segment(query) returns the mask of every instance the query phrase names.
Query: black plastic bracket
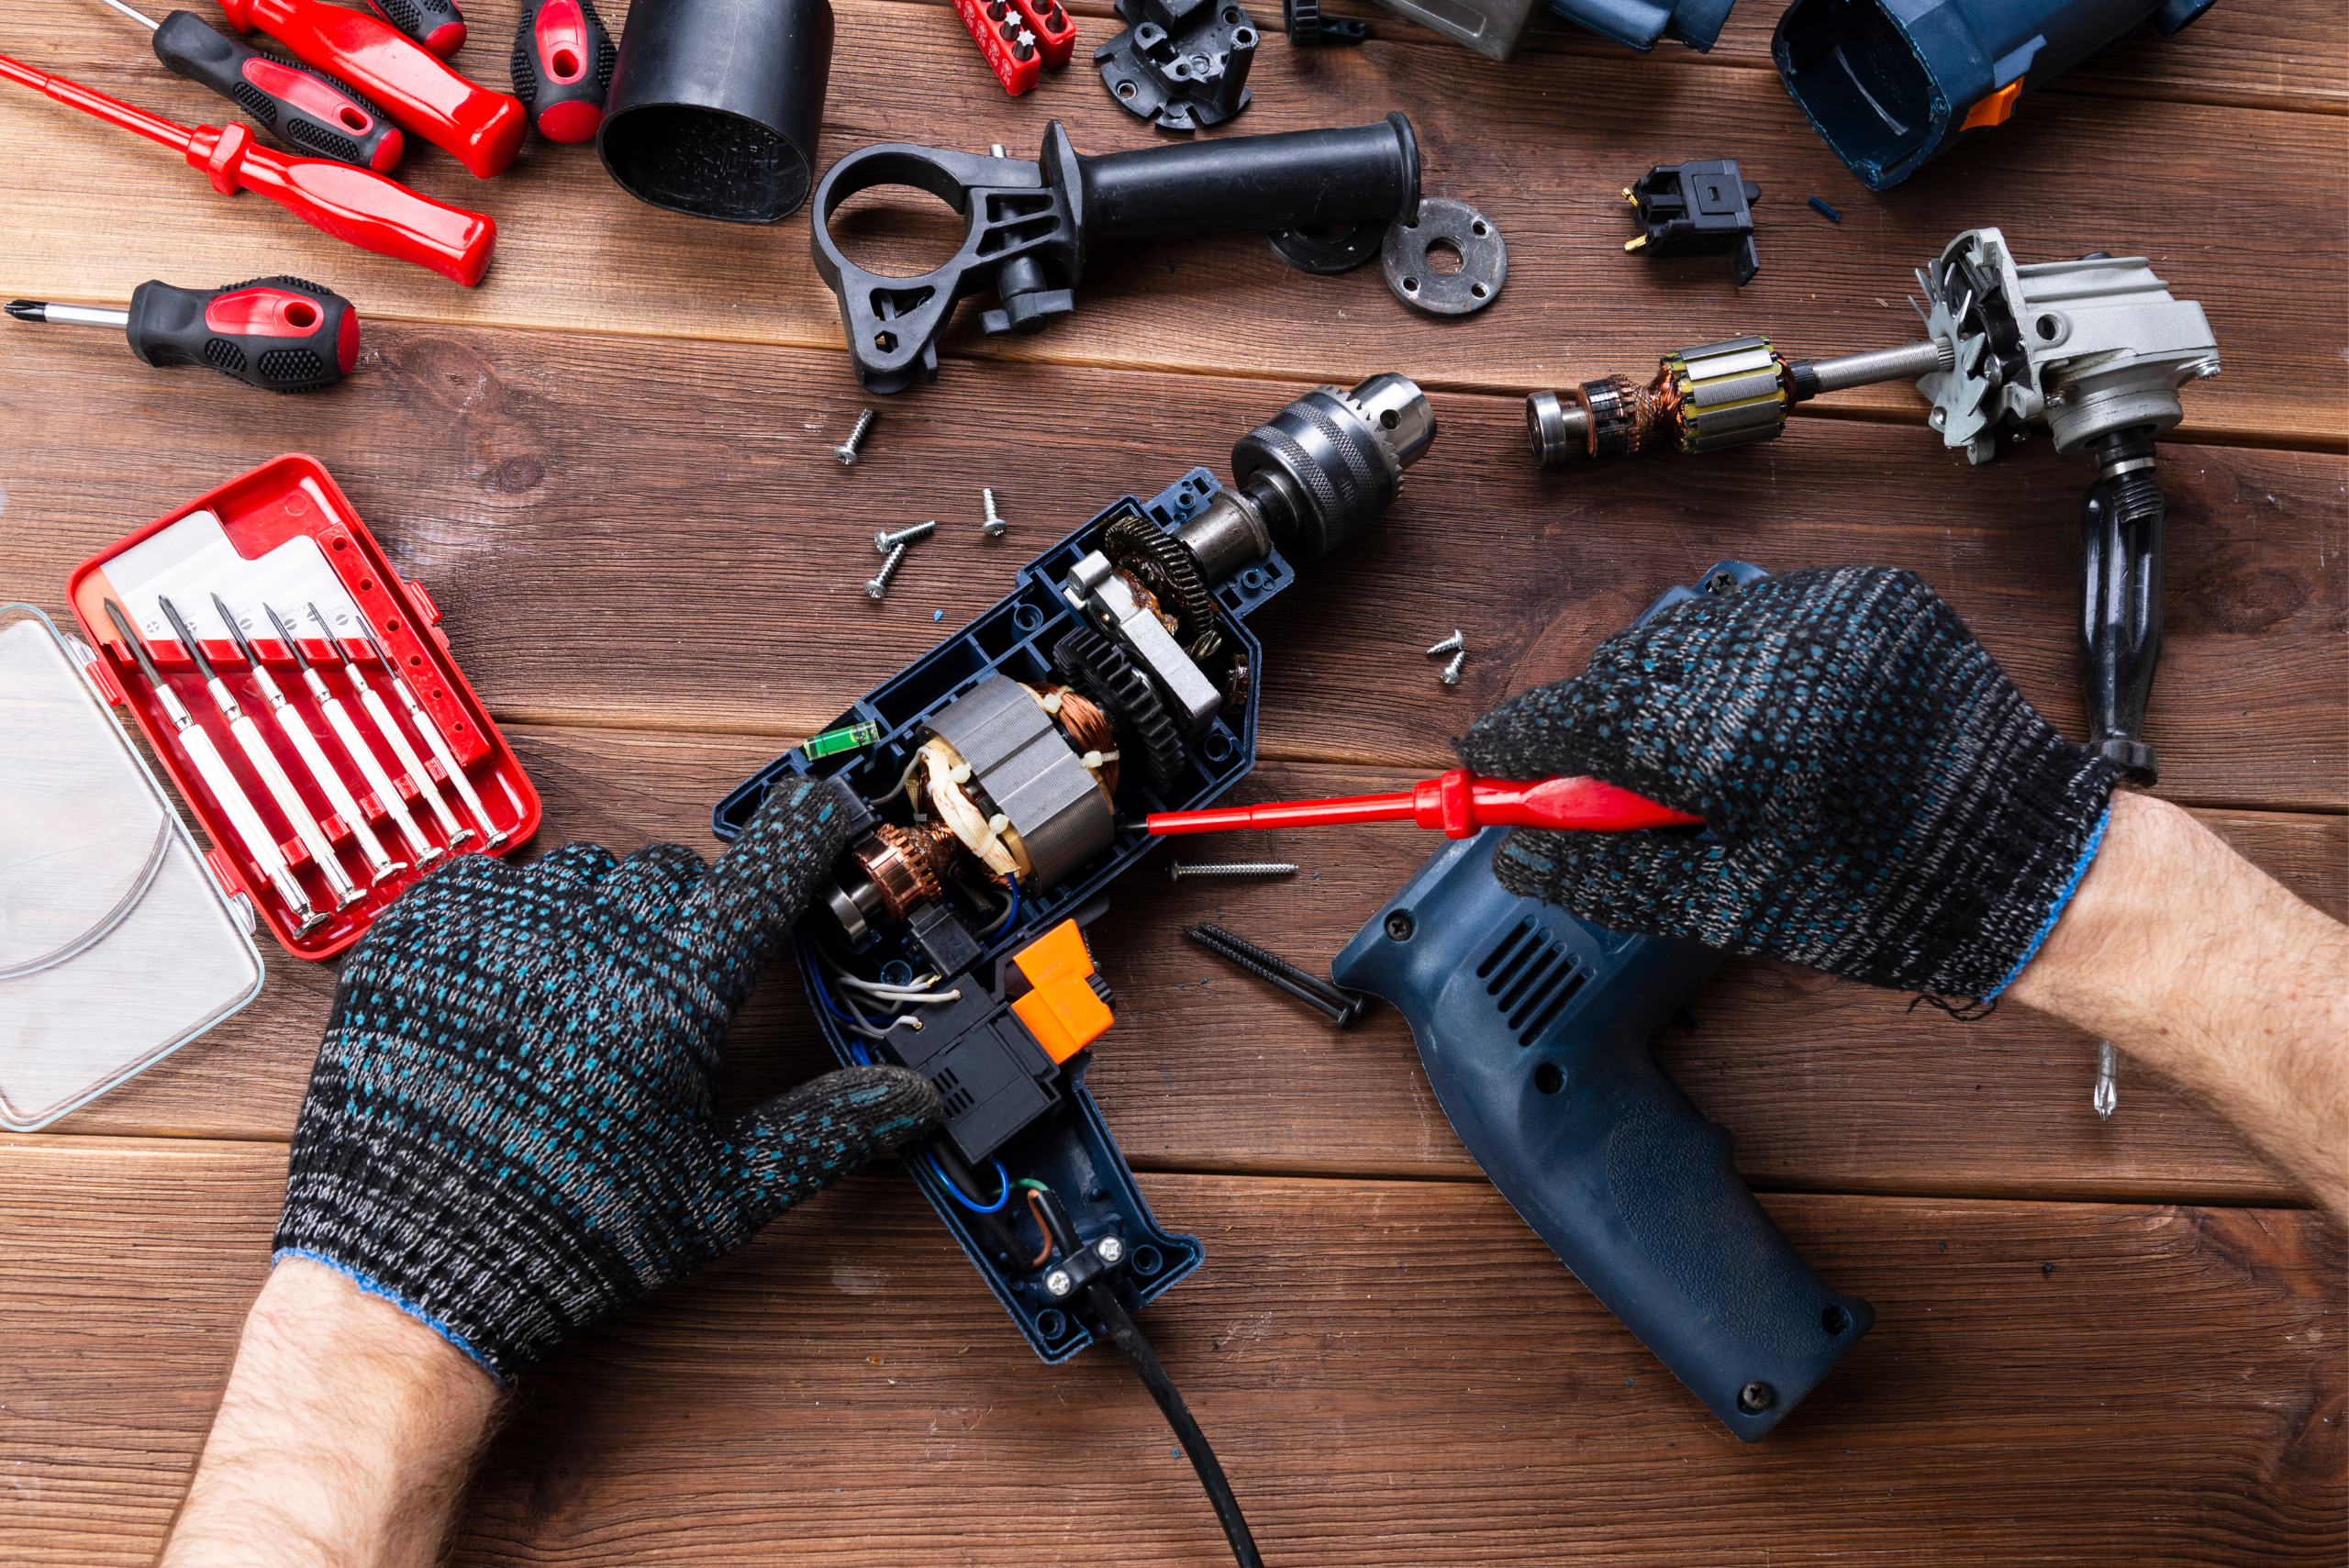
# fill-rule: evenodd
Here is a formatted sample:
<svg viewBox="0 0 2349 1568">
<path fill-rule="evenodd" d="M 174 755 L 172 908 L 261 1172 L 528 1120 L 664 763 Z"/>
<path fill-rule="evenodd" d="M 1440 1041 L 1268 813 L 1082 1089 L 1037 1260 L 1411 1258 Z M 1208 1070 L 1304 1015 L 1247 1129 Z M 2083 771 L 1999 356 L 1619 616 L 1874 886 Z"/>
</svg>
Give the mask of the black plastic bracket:
<svg viewBox="0 0 2349 1568">
<path fill-rule="evenodd" d="M 1236 0 L 1117 0 L 1116 10 L 1130 25 L 1095 51 L 1104 85 L 1120 106 L 1170 132 L 1191 132 L 1225 122 L 1244 110 L 1252 96 L 1245 85 L 1262 31 Z"/>
<path fill-rule="evenodd" d="M 1759 272 L 1751 204 L 1762 197 L 1761 186 L 1743 180 L 1736 161 L 1720 160 L 1656 166 L 1625 191 L 1642 232 L 1628 247 L 1652 258 L 1730 254 L 1736 284 L 1742 287 Z"/>
</svg>

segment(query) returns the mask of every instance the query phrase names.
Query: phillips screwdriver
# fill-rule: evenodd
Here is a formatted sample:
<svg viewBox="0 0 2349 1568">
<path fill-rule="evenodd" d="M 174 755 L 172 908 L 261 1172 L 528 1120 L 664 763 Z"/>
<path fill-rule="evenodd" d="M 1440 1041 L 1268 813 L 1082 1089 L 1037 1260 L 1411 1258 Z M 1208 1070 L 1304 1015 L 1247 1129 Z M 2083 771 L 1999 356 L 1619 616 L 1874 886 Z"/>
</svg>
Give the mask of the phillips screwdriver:
<svg viewBox="0 0 2349 1568">
<path fill-rule="evenodd" d="M 1460 840 L 1494 826 L 1618 831 L 1699 824 L 1702 818 L 1669 808 L 1631 792 L 1586 776 L 1558 776 L 1527 783 L 1482 778 L 1464 769 L 1453 769 L 1435 778 L 1418 782 L 1409 792 L 1245 806 L 1152 814 L 1146 817 L 1147 831 L 1156 836 L 1257 828 L 1301 827 L 1405 820 Z"/>
<path fill-rule="evenodd" d="M 541 135 L 561 144 L 594 139 L 602 122 L 617 58 L 616 49 L 591 0 L 530 0 L 522 10 L 511 54 L 512 86 Z"/>
<path fill-rule="evenodd" d="M 241 708 L 204 652 L 200 643 L 168 597 L 158 596 L 158 605 L 181 643 L 188 651 L 215 704 L 253 768 L 333 890 L 339 907 L 347 907 L 365 895 L 342 868 L 336 851 L 270 748 L 259 727 Z"/>
<path fill-rule="evenodd" d="M 347 784 L 329 762 L 306 722 L 261 661 L 226 602 L 215 593 L 213 605 L 248 666 L 259 691 L 272 710 L 276 722 L 301 758 L 336 813 L 350 828 L 378 886 L 406 867 L 390 858 Z"/>
<path fill-rule="evenodd" d="M 387 672 L 411 721 L 425 737 L 443 772 L 462 797 L 485 835 L 484 847 L 495 850 L 510 837 L 507 829 L 496 828 L 439 727 L 423 706 L 414 689 L 386 651 L 369 629 L 367 638 Z"/>
<path fill-rule="evenodd" d="M 316 284 L 281 274 L 208 292 L 182 289 L 153 280 L 138 286 L 128 311 L 27 300 L 10 301 L 4 308 L 18 320 L 124 328 L 132 353 L 152 367 L 206 364 L 248 385 L 279 393 L 318 391 L 340 381 L 357 362 L 360 320 L 349 301 Z"/>
<path fill-rule="evenodd" d="M 429 839 L 412 816 L 395 784 L 357 728 L 343 703 L 332 692 L 302 649 L 295 634 L 273 607 L 264 604 L 264 610 L 282 642 L 291 651 L 309 691 L 344 750 L 360 769 L 374 796 L 397 825 L 411 848 L 417 866 L 425 866 L 446 851 Z"/>
<path fill-rule="evenodd" d="M 468 34 L 464 17 L 451 0 L 363 0 L 370 10 L 436 56 L 446 59 L 462 46 Z"/>
<path fill-rule="evenodd" d="M 374 172 L 319 159 L 290 157 L 255 145 L 246 126 L 186 128 L 0 54 L 0 75 L 181 152 L 190 166 L 206 172 L 217 192 L 233 195 L 239 188 L 255 190 L 323 232 L 362 249 L 429 268 L 468 287 L 479 283 L 489 263 L 497 230 L 490 217 L 442 205 Z"/>
<path fill-rule="evenodd" d="M 380 104 L 396 124 L 451 152 L 477 177 L 493 177 L 511 164 L 528 129 L 528 117 L 518 99 L 477 86 L 375 16 L 320 0 L 221 0 L 228 22 L 239 33 L 264 30 L 306 63 L 336 74 Z"/>
<path fill-rule="evenodd" d="M 307 936 L 328 921 L 328 917 L 314 909 L 250 800 L 239 785 L 207 734 L 156 669 L 142 639 L 132 628 L 119 604 L 108 598 L 104 608 L 173 727 L 180 747 L 244 844 L 245 857 L 259 867 L 294 917 L 295 936 Z"/>
<path fill-rule="evenodd" d="M 473 829 L 462 827 L 441 796 L 431 775 L 358 662 L 351 656 L 341 639 L 332 629 L 314 601 L 306 606 L 340 658 L 377 731 L 391 746 L 400 764 L 447 833 L 449 850 L 460 849 L 476 836 Z M 380 646 L 367 634 L 368 643 L 384 658 Z"/>
<path fill-rule="evenodd" d="M 300 151 L 387 173 L 397 164 L 405 148 L 404 134 L 362 95 L 321 72 L 278 60 L 218 32 L 192 12 L 175 9 L 160 25 L 122 0 L 102 2 L 150 29 L 155 56 L 175 74 L 202 83 L 236 105 L 263 128 Z"/>
</svg>

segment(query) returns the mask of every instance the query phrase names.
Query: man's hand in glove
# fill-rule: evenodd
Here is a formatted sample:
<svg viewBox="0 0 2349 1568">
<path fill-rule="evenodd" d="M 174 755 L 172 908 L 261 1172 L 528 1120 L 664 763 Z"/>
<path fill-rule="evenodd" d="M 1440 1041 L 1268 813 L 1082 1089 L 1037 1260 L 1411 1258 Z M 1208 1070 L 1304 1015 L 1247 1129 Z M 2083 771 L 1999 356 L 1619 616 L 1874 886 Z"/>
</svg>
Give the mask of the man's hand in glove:
<svg viewBox="0 0 2349 1568">
<path fill-rule="evenodd" d="M 495 1393 L 567 1335 L 738 1246 L 792 1203 L 938 1123 L 937 1094 L 918 1074 L 883 1066 L 835 1072 L 731 1118 L 714 1115 L 714 1082 L 729 1026 L 841 846 L 841 807 L 829 784 L 785 783 L 713 869 L 682 845 L 656 845 L 621 862 L 595 845 L 572 844 L 525 868 L 465 855 L 405 895 L 349 955 L 295 1138 L 272 1281 L 248 1321 L 239 1363 L 165 1562 L 252 1561 L 265 1534 L 352 1548 L 357 1561 L 431 1561 L 495 1403 Z"/>
<path fill-rule="evenodd" d="M 2236 856 L 2186 812 L 2148 796 L 2112 793 L 2119 770 L 2064 739 L 2034 712 L 1947 606 L 1912 573 L 1842 567 L 1798 572 L 1683 604 L 1599 645 L 1583 675 L 1508 700 L 1476 721 L 1458 749 L 1472 771 L 1513 780 L 1586 773 L 1705 819 L 1708 836 L 1518 831 L 1495 855 L 1495 873 L 1513 891 L 1559 903 L 1599 925 L 1782 958 L 1868 983 L 1972 1002 L 2010 994 L 2117 1043 L 2211 1100 L 2337 1214 L 2349 1213 L 2349 934 Z"/>
</svg>

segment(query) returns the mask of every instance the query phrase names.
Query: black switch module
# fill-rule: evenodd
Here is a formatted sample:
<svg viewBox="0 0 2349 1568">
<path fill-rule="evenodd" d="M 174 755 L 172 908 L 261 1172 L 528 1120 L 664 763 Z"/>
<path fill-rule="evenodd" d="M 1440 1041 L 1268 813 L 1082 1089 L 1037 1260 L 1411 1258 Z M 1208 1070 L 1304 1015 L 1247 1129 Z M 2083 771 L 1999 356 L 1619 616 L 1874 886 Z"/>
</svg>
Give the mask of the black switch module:
<svg viewBox="0 0 2349 1568">
<path fill-rule="evenodd" d="M 1742 287 L 1759 272 L 1750 204 L 1761 198 L 1761 187 L 1744 180 L 1735 161 L 1720 160 L 1656 166 L 1624 192 L 1642 231 L 1624 247 L 1654 257 L 1730 254 L 1736 284 Z"/>
</svg>

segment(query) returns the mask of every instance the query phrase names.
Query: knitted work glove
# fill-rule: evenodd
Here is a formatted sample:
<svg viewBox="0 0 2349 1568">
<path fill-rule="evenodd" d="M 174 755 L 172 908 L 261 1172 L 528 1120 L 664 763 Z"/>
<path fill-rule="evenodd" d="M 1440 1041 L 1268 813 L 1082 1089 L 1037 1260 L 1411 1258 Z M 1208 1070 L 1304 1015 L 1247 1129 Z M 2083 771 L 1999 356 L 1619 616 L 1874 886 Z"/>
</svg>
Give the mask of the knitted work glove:
<svg viewBox="0 0 2349 1568">
<path fill-rule="evenodd" d="M 792 1203 L 939 1121 L 938 1095 L 918 1074 L 885 1066 L 832 1073 L 724 1122 L 713 1118 L 712 1086 L 728 1026 L 842 844 L 841 805 L 828 784 L 783 784 L 713 871 L 683 845 L 657 844 L 622 862 L 596 845 L 572 844 L 523 869 L 479 854 L 459 857 L 391 906 L 348 958 L 294 1141 L 275 1254 L 323 1261 L 428 1323 L 505 1384 L 568 1334 L 736 1247 Z"/>
<path fill-rule="evenodd" d="M 1682 605 L 1601 644 L 1582 676 L 1525 694 L 1483 716 L 1458 748 L 1475 772 L 1510 779 L 1587 773 L 1703 817 L 1712 838 L 1520 830 L 1495 856 L 1495 873 L 1510 890 L 1563 904 L 1604 928 L 1680 938 L 1738 952 L 1771 954 L 1861 981 L 1947 997 L 1993 999 L 2038 950 L 2100 841 L 2118 768 L 2067 742 L 2032 710 L 1946 605 L 1913 573 L 1871 567 L 1800 571 Z"/>
</svg>

